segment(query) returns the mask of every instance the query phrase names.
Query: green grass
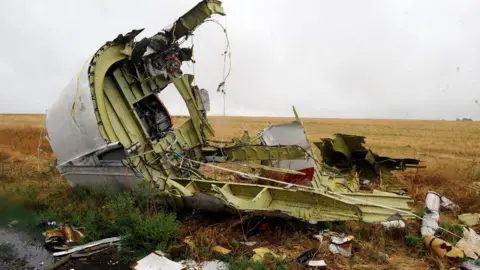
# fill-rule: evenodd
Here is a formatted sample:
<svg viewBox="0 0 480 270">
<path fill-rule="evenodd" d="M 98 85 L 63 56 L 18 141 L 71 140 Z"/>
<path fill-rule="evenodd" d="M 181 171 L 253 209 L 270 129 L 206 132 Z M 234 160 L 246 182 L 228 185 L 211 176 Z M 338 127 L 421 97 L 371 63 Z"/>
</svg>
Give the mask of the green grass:
<svg viewBox="0 0 480 270">
<path fill-rule="evenodd" d="M 64 223 L 79 227 L 85 227 L 88 232 L 82 242 L 88 242 L 115 236 L 122 236 L 121 257 L 123 262 L 132 263 L 156 249 L 166 252 L 178 245 L 179 230 L 175 215 L 151 207 L 146 196 L 146 190 L 135 193 L 113 194 L 106 191 L 76 188 L 71 197 L 69 202 L 64 203 L 64 207 L 57 205 L 50 207 L 44 201 L 39 199 L 33 188 L 18 190 L 21 204 L 16 204 L 4 199 L 0 199 L 0 223 L 4 226 L 14 220 L 19 221 L 15 225 L 16 229 L 21 229 L 30 233 L 38 238 L 42 237 L 41 232 L 53 228 L 47 223 L 55 220 L 57 224 Z M 88 205 L 80 207 L 74 212 L 75 205 Z"/>
</svg>

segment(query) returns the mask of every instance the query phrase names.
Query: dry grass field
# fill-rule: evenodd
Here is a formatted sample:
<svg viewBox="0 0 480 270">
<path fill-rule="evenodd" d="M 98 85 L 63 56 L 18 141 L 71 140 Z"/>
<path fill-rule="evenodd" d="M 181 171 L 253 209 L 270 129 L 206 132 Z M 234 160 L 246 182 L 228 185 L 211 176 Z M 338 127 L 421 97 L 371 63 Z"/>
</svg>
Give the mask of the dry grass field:
<svg viewBox="0 0 480 270">
<path fill-rule="evenodd" d="M 480 212 L 480 199 L 470 191 L 469 186 L 472 182 L 480 181 L 480 122 L 427 121 L 407 120 L 329 119 L 315 119 L 303 118 L 304 124 L 311 142 L 340 133 L 366 136 L 366 145 L 379 154 L 394 157 L 411 157 L 421 159 L 428 169 L 410 172 L 398 177 L 398 181 L 410 187 L 410 194 L 415 200 L 414 208 L 421 209 L 426 191 L 431 190 L 441 193 L 460 205 L 463 212 Z M 40 141 L 40 134 L 44 126 L 44 115 L 0 115 L 0 196 L 16 200 L 26 199 L 17 196 L 21 190 L 33 187 L 34 191 L 30 196 L 36 196 L 52 204 L 60 204 L 71 196 L 64 180 L 53 170 L 49 169 L 48 164 L 55 158 L 45 139 L 40 145 L 41 151 L 37 151 Z M 370 256 L 375 249 L 373 244 L 366 244 L 362 246 L 363 252 L 370 252 L 358 263 L 354 264 L 346 258 L 326 258 L 328 264 L 334 269 L 348 266 L 354 269 L 423 269 L 439 263 L 428 255 L 412 256 L 404 244 L 398 245 L 387 263 L 377 267 L 378 261 Z M 225 139 L 241 135 L 245 128 L 252 136 L 268 125 L 267 121 L 277 123 L 292 121 L 294 118 L 209 117 L 218 137 Z M 88 201 L 81 205 L 71 206 L 73 210 L 90 206 Z M 444 218 L 453 221 L 454 215 L 447 213 Z M 175 118 L 175 124 L 181 123 L 185 118 Z"/>
</svg>

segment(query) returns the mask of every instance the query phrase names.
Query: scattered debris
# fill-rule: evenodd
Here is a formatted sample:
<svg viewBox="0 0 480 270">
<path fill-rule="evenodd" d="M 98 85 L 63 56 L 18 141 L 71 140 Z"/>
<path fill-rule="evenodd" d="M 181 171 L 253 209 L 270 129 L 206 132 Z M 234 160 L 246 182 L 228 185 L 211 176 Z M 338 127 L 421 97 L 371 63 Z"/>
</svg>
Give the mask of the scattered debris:
<svg viewBox="0 0 480 270">
<path fill-rule="evenodd" d="M 70 248 L 64 251 L 53 253 L 53 256 L 61 256 L 84 250 L 90 248 L 105 244 L 108 245 L 115 245 L 122 239 L 119 237 L 111 237 L 113 238 L 108 238 L 92 242 L 82 245 Z"/>
<path fill-rule="evenodd" d="M 473 229 L 469 228 L 463 228 L 464 235 L 462 239 L 461 239 L 457 242 L 456 247 L 457 247 L 464 252 L 466 257 L 473 259 L 479 259 L 480 251 L 480 237 Z"/>
<path fill-rule="evenodd" d="M 308 266 L 315 267 L 327 267 L 327 265 L 324 260 L 311 260 L 308 262 Z"/>
<path fill-rule="evenodd" d="M 480 260 L 475 260 L 473 261 L 468 261 L 461 264 L 460 269 L 463 270 L 480 270 Z"/>
<path fill-rule="evenodd" d="M 385 261 L 386 260 L 389 258 L 388 254 L 382 252 L 378 252 L 377 254 L 380 259 Z"/>
<path fill-rule="evenodd" d="M 464 258 L 464 253 L 460 249 L 451 245 L 451 244 L 444 240 L 434 236 L 436 232 L 439 228 L 438 222 L 440 217 L 439 212 L 440 206 L 446 207 L 450 209 L 454 209 L 458 207 L 452 202 L 446 198 L 435 192 L 429 191 L 426 196 L 425 203 L 425 214 L 422 219 L 421 234 L 424 240 L 425 245 L 433 250 L 438 256 L 443 257 L 445 256 L 453 258 Z"/>
<path fill-rule="evenodd" d="M 176 270 L 181 270 L 185 267 L 180 263 L 172 261 L 167 258 L 166 258 L 164 253 L 158 250 L 154 251 L 145 257 L 140 260 L 135 264 L 131 266 L 132 269 L 139 270 L 163 269 Z"/>
<path fill-rule="evenodd" d="M 216 260 L 218 261 L 208 261 L 202 262 L 200 270 L 225 270 L 229 269 L 229 265 L 227 263 L 220 261 Z"/>
<path fill-rule="evenodd" d="M 406 224 L 404 219 L 403 218 L 400 214 L 397 213 L 387 218 L 387 221 L 383 222 L 381 222 L 382 225 L 387 228 L 405 228 Z"/>
<path fill-rule="evenodd" d="M 168 270 L 227 270 L 229 266 L 227 263 L 218 260 L 214 261 L 205 261 L 201 263 L 198 263 L 192 260 L 184 260 L 179 262 L 175 262 L 167 258 L 166 254 L 160 251 L 161 250 L 157 250 L 152 252 L 148 255 L 130 267 L 135 270 L 150 270 L 154 269 L 163 270 L 163 269 Z"/>
<path fill-rule="evenodd" d="M 191 249 L 194 249 L 195 247 L 195 243 L 193 241 L 191 236 L 188 236 L 184 238 L 183 242 L 187 244 Z"/>
<path fill-rule="evenodd" d="M 351 255 L 351 243 L 354 238 L 354 236 L 345 236 L 343 237 L 331 235 L 331 244 L 329 245 L 329 249 L 332 253 L 336 254 L 340 254 L 346 257 L 350 257 Z"/>
<path fill-rule="evenodd" d="M 239 242 L 240 244 L 251 247 L 257 244 L 257 242 L 253 241 L 249 241 L 251 242 Z"/>
<path fill-rule="evenodd" d="M 441 206 L 448 209 L 453 210 L 458 210 L 461 208 L 456 204 L 452 202 L 452 201 L 447 198 L 443 196 L 440 196 L 441 202 Z"/>
<path fill-rule="evenodd" d="M 317 252 L 317 249 L 313 248 L 303 253 L 298 257 L 297 256 L 297 261 L 302 264 L 310 260 L 314 257 Z"/>
<path fill-rule="evenodd" d="M 426 197 L 424 211 L 425 209 L 425 214 L 422 219 L 421 232 L 422 236 L 430 235 L 434 235 L 436 231 L 439 227 L 438 222 L 440 217 L 439 212 L 440 206 L 446 207 L 450 209 L 458 207 L 452 202 L 448 199 L 435 192 L 428 191 Z"/>
<path fill-rule="evenodd" d="M 225 248 L 217 245 L 217 246 L 214 247 L 213 250 L 214 251 L 218 253 L 220 253 L 224 255 L 226 255 L 232 252 L 231 251 L 231 250 Z"/>
<path fill-rule="evenodd" d="M 15 225 L 19 223 L 19 221 L 18 220 L 14 220 L 10 222 L 9 222 L 7 226 L 11 228 Z"/>
<path fill-rule="evenodd" d="M 261 262 L 265 260 L 265 257 L 270 256 L 271 256 L 275 259 L 279 260 L 283 260 L 287 257 L 286 254 L 284 254 L 280 255 L 275 253 L 269 249 L 264 247 L 260 247 L 262 248 L 257 248 L 253 250 L 255 254 L 252 256 L 251 260 L 257 262 Z"/>
<path fill-rule="evenodd" d="M 479 224 L 480 222 L 480 214 L 478 213 L 466 213 L 458 216 L 458 218 L 461 222 L 467 226 L 471 227 Z"/>
<path fill-rule="evenodd" d="M 110 244 L 106 243 L 108 244 L 104 244 L 93 247 L 87 248 L 83 250 L 75 252 L 76 253 L 71 254 L 72 258 L 74 258 L 87 257 L 98 253 L 103 252 L 115 246 Z"/>
<path fill-rule="evenodd" d="M 77 242 L 84 237 L 87 232 L 85 228 L 78 228 L 71 226 L 67 225 L 63 225 L 56 229 L 49 230 L 43 233 L 45 237 L 45 245 L 49 248 L 55 250 L 66 250 L 70 247 L 68 244 Z"/>
<path fill-rule="evenodd" d="M 422 238 L 424 238 L 425 245 L 433 251 L 436 255 L 440 257 L 444 257 L 446 256 L 452 258 L 464 258 L 464 254 L 459 248 L 455 247 L 454 247 L 449 243 L 442 239 L 436 237 L 432 235 L 426 235 Z"/>
<path fill-rule="evenodd" d="M 321 150 L 322 159 L 330 168 L 342 172 L 350 172 L 354 170 L 359 174 L 359 178 L 382 184 L 390 184 L 391 170 L 404 170 L 407 168 L 424 168 L 418 165 L 420 161 L 415 159 L 395 159 L 388 157 L 381 157 L 364 147 L 365 137 L 361 136 L 341 134 L 337 133 L 333 139 L 329 138 L 323 138 L 321 142 L 313 142 Z"/>
</svg>

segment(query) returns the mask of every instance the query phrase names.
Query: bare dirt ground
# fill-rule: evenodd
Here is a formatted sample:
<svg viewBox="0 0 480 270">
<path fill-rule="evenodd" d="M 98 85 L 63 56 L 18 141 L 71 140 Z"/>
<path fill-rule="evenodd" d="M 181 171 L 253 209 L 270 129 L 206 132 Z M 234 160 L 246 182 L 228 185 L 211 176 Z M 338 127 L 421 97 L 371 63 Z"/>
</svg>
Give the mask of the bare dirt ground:
<svg viewBox="0 0 480 270">
<path fill-rule="evenodd" d="M 435 191 L 449 198 L 462 207 L 462 212 L 480 212 L 480 200 L 469 188 L 470 184 L 480 180 L 480 122 L 346 119 L 313 119 L 303 118 L 304 124 L 311 142 L 340 133 L 366 136 L 366 145 L 379 154 L 394 157 L 409 157 L 421 159 L 427 168 L 417 172 L 411 171 L 398 176 L 396 180 L 409 187 L 409 195 L 414 198 L 414 209 L 422 209 L 426 191 Z M 0 115 L 0 197 L 5 197 L 13 201 L 24 202 L 34 196 L 52 208 L 70 209 L 76 211 L 98 207 L 88 200 L 72 205 L 68 205 L 68 199 L 71 195 L 70 190 L 62 177 L 48 167 L 54 156 L 45 140 L 40 140 L 40 134 L 44 126 L 43 115 Z M 355 235 L 354 256 L 349 258 L 333 255 L 324 247 L 320 247 L 318 256 L 326 261 L 331 269 L 438 269 L 454 265 L 453 262 L 439 260 L 420 244 L 412 244 L 405 240 L 405 235 L 418 234 L 419 222 L 412 222 L 404 232 L 386 232 L 375 226 L 353 223 L 343 224 L 342 229 Z M 248 241 L 257 241 L 262 245 L 276 251 L 285 253 L 294 258 L 309 248 L 318 247 L 318 241 L 313 239 L 296 225 L 286 223 L 262 235 L 253 237 Z M 234 218 L 223 222 L 207 223 L 196 220 L 185 221 L 182 226 L 183 234 L 192 236 L 196 240 L 200 239 L 208 245 L 218 244 L 233 249 L 237 252 L 248 252 L 248 248 L 231 246 L 232 240 L 241 241 L 244 233 L 239 227 L 231 226 L 239 220 Z M 246 128 L 252 136 L 267 125 L 267 121 L 277 123 L 292 121 L 294 118 L 213 117 L 209 117 L 219 139 L 226 139 L 241 135 Z M 442 223 L 456 224 L 455 213 L 442 213 Z M 211 258 L 210 253 L 199 253 L 193 254 L 201 260 Z M 288 269 L 301 269 L 300 265 L 293 262 L 287 264 Z M 183 122 L 185 118 L 175 118 L 175 124 Z M 30 194 L 21 191 L 34 189 Z M 388 254 L 387 258 L 378 254 Z"/>
</svg>

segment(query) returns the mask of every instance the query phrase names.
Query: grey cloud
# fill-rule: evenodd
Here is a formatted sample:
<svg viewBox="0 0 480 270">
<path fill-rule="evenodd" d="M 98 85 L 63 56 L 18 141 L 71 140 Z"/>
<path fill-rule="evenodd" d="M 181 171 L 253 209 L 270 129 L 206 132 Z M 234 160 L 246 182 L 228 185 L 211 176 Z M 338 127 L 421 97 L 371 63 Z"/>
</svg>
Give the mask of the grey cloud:
<svg viewBox="0 0 480 270">
<path fill-rule="evenodd" d="M 480 34 L 476 29 L 480 22 L 477 15 L 480 8 L 479 1 L 392 1 L 326 1 L 307 0 L 294 2 L 284 0 L 244 1 L 224 0 L 227 18 L 219 18 L 227 27 L 232 48 L 232 72 L 227 82 L 226 111 L 227 115 L 251 115 L 292 116 L 291 105 L 295 105 L 303 117 L 345 117 L 408 118 L 453 119 L 459 117 L 480 118 L 480 109 L 473 101 L 480 98 L 479 84 L 476 78 L 480 71 Z M 134 3 L 121 0 L 112 1 L 74 0 L 69 1 L 51 0 L 42 1 L 20 0 L 0 2 L 0 33 L 3 38 L 1 43 L 0 68 L 1 91 L 0 112 L 44 112 L 70 80 L 80 69 L 85 60 L 107 41 L 134 28 L 146 28 L 144 35 L 154 34 L 196 4 L 196 0 L 168 1 L 138 1 Z M 222 30 L 215 24 L 209 23 L 200 27 L 194 36 L 197 84 L 211 90 L 212 114 L 223 114 L 223 97 L 215 91 L 222 78 L 224 39 Z M 172 114 L 185 114 L 187 110 L 171 88 L 161 94 Z"/>
</svg>

